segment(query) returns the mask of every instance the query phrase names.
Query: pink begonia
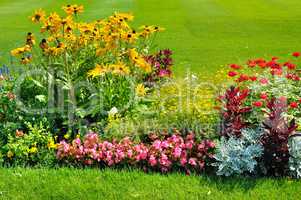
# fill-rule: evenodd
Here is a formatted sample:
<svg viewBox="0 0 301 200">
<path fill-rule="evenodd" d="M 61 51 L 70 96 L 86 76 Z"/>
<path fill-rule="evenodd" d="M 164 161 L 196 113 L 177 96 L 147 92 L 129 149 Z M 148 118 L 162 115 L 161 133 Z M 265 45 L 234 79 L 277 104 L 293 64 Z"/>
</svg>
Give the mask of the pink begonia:
<svg viewBox="0 0 301 200">
<path fill-rule="evenodd" d="M 187 159 L 185 158 L 181 158 L 180 161 L 181 165 L 184 166 L 186 165 L 187 161 Z"/>
<path fill-rule="evenodd" d="M 190 165 L 195 166 L 197 165 L 196 160 L 195 158 L 190 158 L 188 162 Z"/>
<path fill-rule="evenodd" d="M 149 162 L 151 166 L 155 166 L 157 163 L 157 161 L 154 155 L 151 155 L 149 159 Z"/>
<path fill-rule="evenodd" d="M 159 140 L 155 140 L 153 144 L 153 145 L 156 150 L 160 150 L 161 148 L 161 141 Z"/>
<path fill-rule="evenodd" d="M 170 170 L 175 166 L 179 166 L 179 164 L 187 171 L 191 169 L 199 170 L 205 168 L 205 159 L 214 157 L 212 151 L 215 146 L 212 140 L 204 140 L 199 143 L 196 142 L 194 134 L 188 134 L 184 140 L 177 131 L 176 134 L 161 140 L 156 140 L 149 144 L 135 143 L 127 137 L 119 142 L 114 139 L 112 142 L 106 141 L 101 142 L 97 134 L 93 133 L 87 134 L 82 141 L 78 138 L 74 139 L 70 144 L 65 141 L 61 141 L 58 145 L 57 152 L 57 158 L 63 161 L 66 159 L 75 160 L 85 165 L 90 165 L 102 162 L 109 166 L 117 165 L 123 162 L 133 165 L 138 163 L 143 164 L 142 169 L 143 167 L 146 171 L 148 167 L 154 168 L 158 166 L 162 172 L 166 172 Z"/>
<path fill-rule="evenodd" d="M 190 150 L 191 149 L 193 148 L 194 142 L 191 140 L 190 140 L 185 143 L 185 147 Z"/>
<path fill-rule="evenodd" d="M 179 158 L 181 156 L 182 150 L 180 147 L 175 147 L 174 152 L 173 150 L 173 155 L 175 158 Z"/>
</svg>

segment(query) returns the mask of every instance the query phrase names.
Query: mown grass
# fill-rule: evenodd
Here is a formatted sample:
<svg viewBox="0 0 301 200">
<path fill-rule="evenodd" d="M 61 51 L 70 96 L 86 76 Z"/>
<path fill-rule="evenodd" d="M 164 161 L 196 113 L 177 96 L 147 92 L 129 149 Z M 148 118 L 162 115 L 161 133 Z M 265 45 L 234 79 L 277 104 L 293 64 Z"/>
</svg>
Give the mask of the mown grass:
<svg viewBox="0 0 301 200">
<path fill-rule="evenodd" d="M 1 55 L 0 62 L 7 60 L 7 51 L 23 43 L 24 36 L 28 31 L 37 30 L 37 26 L 30 23 L 28 16 L 37 8 L 41 7 L 49 11 L 55 10 L 60 11 L 61 4 L 72 3 L 84 4 L 86 10 L 82 17 L 91 20 L 107 16 L 115 11 L 128 11 L 133 12 L 136 17 L 135 24 L 157 24 L 166 28 L 166 31 L 157 37 L 157 42 L 161 48 L 170 48 L 175 51 L 176 67 L 175 66 L 177 76 L 183 76 L 188 68 L 197 73 L 205 73 L 214 72 L 222 66 L 230 63 L 243 62 L 250 58 L 275 55 L 278 56 L 285 56 L 293 51 L 301 50 L 301 44 L 299 40 L 301 33 L 301 1 L 297 0 L 291 0 L 287 1 L 279 0 L 254 0 L 248 1 L 226 0 L 116 0 L 91 0 L 87 1 L 81 0 L 61 1 L 41 0 L 16 0 L 12 1 L 6 0 L 1 0 L 0 3 L 0 49 Z"/>
<path fill-rule="evenodd" d="M 0 169 L 0 199 L 7 199 L 11 200 L 20 199 L 28 199 L 32 200 L 39 199 L 62 199 L 66 200 L 71 199 L 84 199 L 82 200 L 97 199 L 221 199 L 236 199 L 240 200 L 245 199 L 299 199 L 301 190 L 301 183 L 296 181 L 285 179 L 267 179 L 263 178 L 259 179 L 243 178 L 223 178 L 199 176 L 186 176 L 182 174 L 171 174 L 167 175 L 155 174 L 147 174 L 140 171 L 125 170 L 119 171 L 107 169 L 106 170 L 88 169 L 70 169 L 66 168 L 54 169 L 29 169 L 19 168 L 3 169 Z"/>
</svg>

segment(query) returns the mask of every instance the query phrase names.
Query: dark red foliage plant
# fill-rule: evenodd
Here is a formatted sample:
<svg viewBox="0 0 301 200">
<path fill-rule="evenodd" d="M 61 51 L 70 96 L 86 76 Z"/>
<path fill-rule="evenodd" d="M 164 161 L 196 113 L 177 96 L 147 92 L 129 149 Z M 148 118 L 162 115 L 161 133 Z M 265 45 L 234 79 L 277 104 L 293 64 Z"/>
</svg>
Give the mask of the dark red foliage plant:
<svg viewBox="0 0 301 200">
<path fill-rule="evenodd" d="M 266 119 L 263 123 L 264 128 L 265 132 L 262 137 L 261 141 L 263 145 L 264 149 L 263 159 L 264 165 L 267 171 L 267 175 L 278 176 L 285 175 L 288 169 L 289 154 L 288 147 L 288 139 L 291 134 L 296 130 L 297 126 L 294 120 L 288 121 L 284 115 L 287 109 L 286 101 L 279 99 L 272 98 L 274 99 L 269 100 L 267 104 L 268 111 L 267 114 L 268 115 Z"/>
<path fill-rule="evenodd" d="M 240 137 L 242 128 L 246 128 L 247 124 L 244 119 L 244 115 L 245 115 L 251 111 L 251 107 L 243 106 L 243 104 L 248 96 L 249 94 L 249 90 L 247 89 L 241 89 L 238 87 L 231 86 L 226 92 L 224 96 L 220 98 L 224 105 L 221 107 L 223 108 L 221 112 L 222 120 L 221 135 L 227 137 L 233 136 Z"/>
<path fill-rule="evenodd" d="M 160 51 L 153 55 L 150 55 L 144 58 L 152 66 L 153 70 L 153 72 L 147 76 L 146 80 L 151 82 L 154 81 L 159 80 L 166 77 L 171 77 L 172 73 L 172 67 L 173 63 L 172 54 L 173 54 L 171 50 L 167 49 L 163 49 L 165 50 L 160 50 Z"/>
</svg>

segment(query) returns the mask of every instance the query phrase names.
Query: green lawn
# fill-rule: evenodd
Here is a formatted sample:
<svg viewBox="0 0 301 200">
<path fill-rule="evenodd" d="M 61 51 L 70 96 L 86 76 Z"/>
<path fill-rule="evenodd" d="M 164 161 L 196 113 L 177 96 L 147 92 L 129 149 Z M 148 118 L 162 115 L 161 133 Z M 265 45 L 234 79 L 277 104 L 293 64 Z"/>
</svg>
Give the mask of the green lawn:
<svg viewBox="0 0 301 200">
<path fill-rule="evenodd" d="M 11 200 L 20 199 L 27 199 L 31 200 L 40 199 L 55 199 L 53 200 L 62 199 L 66 200 L 70 199 L 83 200 L 94 199 L 170 199 L 236 199 L 240 200 L 245 199 L 299 199 L 301 190 L 301 182 L 290 181 L 288 180 L 233 178 L 222 179 L 198 176 L 188 176 L 176 174 L 167 175 L 153 174 L 148 174 L 138 171 L 122 171 L 106 170 L 102 171 L 89 169 L 82 170 L 74 169 L 72 170 L 63 168 L 58 170 L 52 169 L 0 169 L 0 199 L 7 199 Z"/>
<path fill-rule="evenodd" d="M 135 24 L 158 24 L 168 29 L 156 40 L 161 47 L 169 47 L 175 51 L 176 65 L 176 74 L 181 77 L 187 68 L 191 68 L 193 72 L 214 72 L 223 65 L 235 62 L 243 62 L 249 58 L 275 55 L 280 56 L 284 56 L 293 51 L 301 50 L 301 44 L 299 41 L 301 33 L 301 0 L 255 0 L 243 1 L 231 0 L 91 0 L 87 1 L 82 0 L 78 1 L 68 1 L 68 3 L 83 3 L 87 11 L 82 15 L 86 19 L 94 19 L 107 16 L 115 11 L 132 11 L 136 17 Z M 42 7 L 48 11 L 55 10 L 59 10 L 64 1 L 40 0 L 0 0 L 0 52 L 2 57 L 1 62 L 7 59 L 6 53 L 8 49 L 11 49 L 23 43 L 24 35 L 30 30 L 35 30 L 36 26 L 32 25 L 27 17 L 37 8 Z"/>
</svg>

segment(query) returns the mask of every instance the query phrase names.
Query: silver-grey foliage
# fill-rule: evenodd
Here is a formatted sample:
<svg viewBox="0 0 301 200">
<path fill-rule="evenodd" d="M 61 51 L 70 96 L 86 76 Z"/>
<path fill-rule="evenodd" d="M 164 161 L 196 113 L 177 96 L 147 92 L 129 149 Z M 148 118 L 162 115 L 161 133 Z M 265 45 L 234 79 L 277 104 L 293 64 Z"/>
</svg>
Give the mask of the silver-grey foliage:
<svg viewBox="0 0 301 200">
<path fill-rule="evenodd" d="M 263 153 L 263 148 L 259 141 L 261 136 L 263 132 L 261 129 L 244 129 L 240 138 L 233 137 L 233 136 L 228 139 L 222 137 L 218 145 L 217 150 L 215 157 L 216 162 L 212 165 L 218 167 L 217 175 L 227 176 L 243 174 L 245 172 L 253 173 L 257 164 L 256 158 L 260 158 Z"/>
<path fill-rule="evenodd" d="M 289 168 L 293 177 L 297 178 L 301 178 L 301 137 L 299 136 L 295 137 L 291 137 L 289 140 L 289 151 L 290 155 L 289 162 Z"/>
</svg>

